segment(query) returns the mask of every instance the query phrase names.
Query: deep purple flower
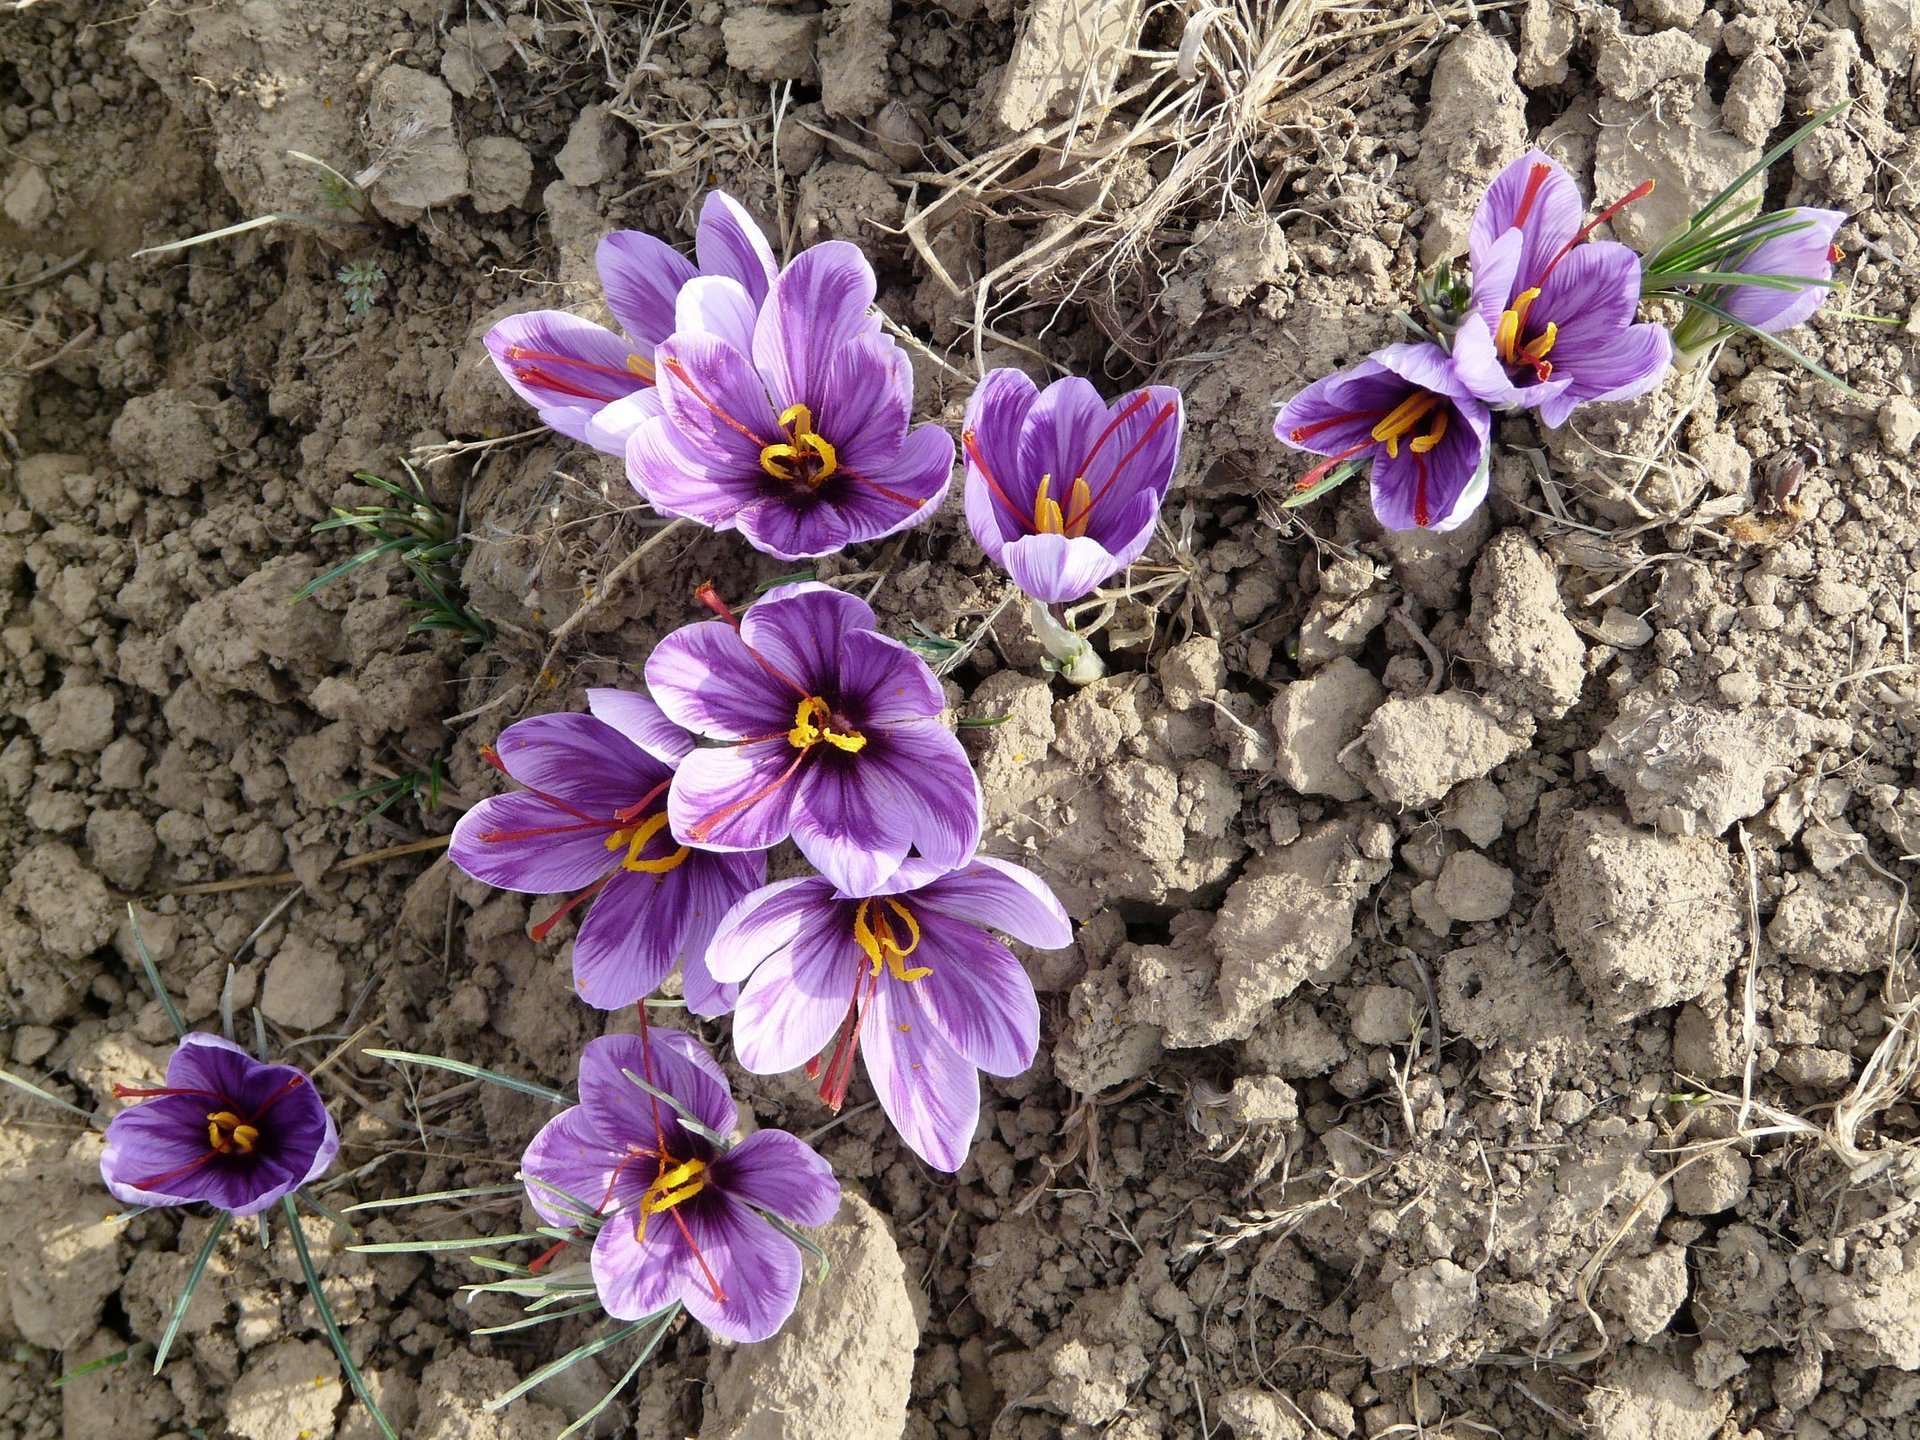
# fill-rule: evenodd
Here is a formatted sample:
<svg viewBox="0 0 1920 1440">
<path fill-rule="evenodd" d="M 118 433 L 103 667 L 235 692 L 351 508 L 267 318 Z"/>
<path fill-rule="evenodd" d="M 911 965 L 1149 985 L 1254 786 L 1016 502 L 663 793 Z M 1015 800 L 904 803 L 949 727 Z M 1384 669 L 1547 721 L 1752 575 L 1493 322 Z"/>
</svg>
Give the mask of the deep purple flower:
<svg viewBox="0 0 1920 1440">
<path fill-rule="evenodd" d="M 819 583 L 784 584 L 752 606 L 742 619 L 694 623 L 659 642 L 645 666 L 648 688 L 671 721 L 722 744 L 689 752 L 674 776 L 666 805 L 674 834 L 685 843 L 730 851 L 761 851 L 791 835 L 809 861 L 844 889 L 867 890 L 885 881 L 912 848 L 944 869 L 963 863 L 977 844 L 983 819 L 979 785 L 959 740 L 938 720 L 946 700 L 932 671 L 910 648 L 875 631 L 875 615 L 863 601 Z"/>
<path fill-rule="evenodd" d="M 1801 227 L 1762 240 L 1744 255 L 1728 258 L 1720 268 L 1741 274 L 1822 282 L 1830 280 L 1841 253 L 1832 238 L 1848 217 L 1844 212 L 1803 207 L 1764 217 L 1768 231 L 1796 224 Z M 1760 331 L 1776 333 L 1807 320 L 1828 296 L 1829 286 L 1812 282 L 1790 290 L 1747 284 L 1717 287 L 1713 299 L 1733 318 Z"/>
<path fill-rule="evenodd" d="M 721 529 L 738 529 L 758 550 L 795 561 L 834 553 L 849 544 L 893 534 L 931 518 L 950 484 L 954 450 L 950 435 L 933 423 L 910 429 L 913 394 L 911 365 L 870 311 L 877 290 L 873 271 L 857 247 L 829 241 L 801 253 L 775 280 L 766 304 L 755 307 L 746 292 L 726 280 L 702 280 L 682 294 L 681 328 L 658 348 L 660 413 L 635 428 L 626 451 L 629 481 L 658 509 Z"/>
<path fill-rule="evenodd" d="M 645 415 L 659 412 L 653 395 L 655 348 L 675 330 L 679 295 L 698 276 L 725 277 L 756 307 L 764 300 L 777 270 L 766 238 L 742 206 L 725 194 L 714 190 L 704 202 L 695 238 L 698 267 L 656 237 L 637 231 L 615 231 L 601 239 L 595 255 L 606 299 L 625 336 L 565 312 L 546 310 L 510 317 L 492 327 L 484 341 L 503 377 L 552 429 L 611 454 L 624 454 L 628 435 Z"/>
<path fill-rule="evenodd" d="M 144 1101 L 119 1112 L 109 1124 L 101 1160 L 102 1177 L 114 1198 L 130 1204 L 159 1207 L 205 1202 L 240 1217 L 257 1214 L 328 1170 L 339 1146 L 335 1125 L 307 1075 L 290 1065 L 262 1063 L 231 1042 L 209 1033 L 186 1033 L 168 1064 L 165 1087 L 145 1089 L 115 1085 L 115 1096 Z"/>
<path fill-rule="evenodd" d="M 680 960 L 687 1006 L 700 1015 L 719 1015 L 732 1007 L 733 990 L 713 982 L 703 961 L 708 942 L 722 914 L 765 878 L 764 855 L 713 852 L 681 844 L 668 832 L 667 795 L 675 770 L 694 743 L 647 696 L 599 688 L 588 692 L 591 714 L 553 713 L 517 722 L 505 730 L 488 758 L 525 789 L 481 800 L 455 826 L 449 858 L 466 873 L 500 888 L 531 894 L 579 893 L 531 931 L 538 940 L 577 905 L 592 900 L 572 948 L 574 977 L 580 998 L 601 1009 L 619 1009 L 652 994 Z"/>
<path fill-rule="evenodd" d="M 721 1070 L 695 1039 L 679 1032 L 654 1030 L 645 1035 L 611 1035 L 587 1043 L 579 1067 L 580 1104 L 553 1118 L 531 1142 L 521 1162 L 530 1202 L 549 1224 L 576 1227 L 583 1217 L 556 1189 L 604 1217 L 593 1242 L 591 1269 L 602 1306 L 616 1320 L 639 1320 L 679 1302 L 712 1332 L 741 1343 L 765 1339 L 777 1331 L 797 1302 L 802 1269 L 799 1249 L 767 1220 L 762 1210 L 797 1225 L 816 1226 L 832 1220 L 841 1190 L 827 1162 L 790 1133 L 764 1128 L 726 1149 L 684 1126 L 676 1110 L 631 1081 L 628 1071 L 679 1103 L 704 1129 L 730 1137 L 739 1119 Z"/>
<path fill-rule="evenodd" d="M 957 870 L 911 859 L 869 897 L 848 893 L 821 876 L 777 882 L 744 899 L 726 918 L 710 954 L 717 973 L 743 984 L 733 1030 L 737 1054 L 747 1070 L 771 1075 L 802 1065 L 821 1082 L 820 1096 L 837 1110 L 845 1097 L 856 1053 L 861 1053 L 881 1104 L 911 1149 L 940 1170 L 956 1171 L 966 1158 L 979 1112 L 978 1072 L 1014 1076 L 1031 1065 L 1038 1042 L 1039 1012 L 1033 985 L 1021 965 L 987 926 L 1044 949 L 1062 948 L 1073 940 L 1069 918 L 1043 881 L 1019 866 L 979 857 Z"/>
<path fill-rule="evenodd" d="M 1139 558 L 1149 543 L 1178 456 L 1183 420 L 1180 392 L 1160 385 L 1135 391 L 1108 406 L 1089 382 L 1076 376 L 1058 380 L 1042 392 L 1025 373 L 1005 367 L 988 373 L 969 400 L 963 435 L 966 469 L 965 501 L 969 525 L 977 541 L 1029 597 L 1051 604 L 1077 600 Z"/>
<path fill-rule="evenodd" d="M 1410 342 L 1386 347 L 1354 367 L 1314 382 L 1283 405 L 1275 425 L 1275 436 L 1291 446 L 1328 457 L 1298 482 L 1296 488 L 1309 489 L 1338 463 L 1361 455 L 1370 458 L 1372 506 L 1382 526 L 1395 531 L 1418 527 L 1445 532 L 1461 525 L 1485 496 L 1488 481 L 1483 467 L 1492 427 L 1487 406 L 1471 392 L 1452 357 L 1432 343 Z"/>
<path fill-rule="evenodd" d="M 1582 243 L 1595 227 L 1651 188 L 1651 181 L 1582 227 L 1583 201 L 1570 175 L 1547 155 L 1534 150 L 1511 164 L 1492 182 L 1472 221 L 1469 237 L 1474 310 L 1483 325 L 1462 325 L 1454 343 L 1459 372 L 1487 404 L 1539 407 L 1544 424 L 1558 427 L 1581 402 L 1628 399 L 1652 389 L 1671 366 L 1672 346 L 1665 326 L 1635 322 L 1642 281 L 1640 256 L 1616 241 Z"/>
</svg>

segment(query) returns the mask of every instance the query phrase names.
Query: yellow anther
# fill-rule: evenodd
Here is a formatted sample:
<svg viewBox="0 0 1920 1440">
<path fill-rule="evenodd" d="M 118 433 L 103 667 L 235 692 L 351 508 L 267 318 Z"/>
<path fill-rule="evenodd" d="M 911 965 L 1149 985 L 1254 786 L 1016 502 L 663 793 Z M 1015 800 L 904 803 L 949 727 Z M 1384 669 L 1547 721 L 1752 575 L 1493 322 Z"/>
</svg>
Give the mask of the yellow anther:
<svg viewBox="0 0 1920 1440">
<path fill-rule="evenodd" d="M 866 737 L 858 731 L 834 729 L 831 709 L 820 697 L 810 696 L 800 701 L 796 709 L 795 723 L 788 736 L 791 745 L 802 750 L 823 742 L 849 753 L 856 753 L 867 745 Z"/>
<path fill-rule="evenodd" d="M 1505 363 L 1516 363 L 1520 342 L 1532 305 L 1542 292 L 1537 286 L 1521 293 L 1502 314 L 1495 336 L 1496 352 Z"/>
<path fill-rule="evenodd" d="M 907 907 L 889 896 L 880 901 L 904 926 L 910 938 L 903 946 L 895 936 L 892 922 L 885 913 L 878 911 L 872 898 L 862 900 L 856 909 L 854 920 L 854 937 L 872 966 L 871 976 L 877 979 L 883 968 L 896 980 L 912 982 L 932 973 L 930 966 L 907 967 L 903 961 L 917 949 L 921 936 L 920 927 Z"/>
<path fill-rule="evenodd" d="M 225 1154 L 230 1153 L 251 1154 L 260 1134 L 258 1128 L 244 1121 L 233 1111 L 209 1112 L 208 1119 L 209 1145 L 215 1152 Z"/>
<path fill-rule="evenodd" d="M 1052 475 L 1047 474 L 1042 476 L 1038 486 L 1034 510 L 1034 525 L 1037 534 L 1065 534 L 1065 518 L 1061 506 L 1049 496 Z"/>
<path fill-rule="evenodd" d="M 668 855 L 652 859 L 642 859 L 642 853 L 646 845 L 668 822 L 666 811 L 661 811 L 632 826 L 624 827 L 613 832 L 606 841 L 606 848 L 611 851 L 625 848 L 627 852 L 620 861 L 621 867 L 627 871 L 661 874 L 671 871 L 687 859 L 690 849 L 684 845 Z"/>
<path fill-rule="evenodd" d="M 1549 322 L 1544 332 L 1522 348 L 1522 354 L 1534 361 L 1543 360 L 1551 350 L 1557 336 L 1557 323 Z"/>
<path fill-rule="evenodd" d="M 1449 411 L 1443 408 L 1436 413 L 1433 420 L 1426 433 L 1412 439 L 1409 443 L 1409 448 L 1413 453 L 1422 454 L 1429 452 L 1437 446 L 1444 435 L 1448 424 Z"/>
<path fill-rule="evenodd" d="M 649 384 L 656 384 L 656 370 L 653 363 L 637 354 L 629 354 L 626 361 L 626 368 L 638 378 Z"/>
<path fill-rule="evenodd" d="M 780 413 L 780 424 L 787 433 L 786 441 L 764 446 L 759 457 L 763 470 L 776 479 L 814 489 L 837 471 L 837 453 L 834 446 L 814 430 L 810 409 L 805 404 L 796 403 Z"/>
<path fill-rule="evenodd" d="M 668 1211 L 696 1195 L 705 1187 L 705 1163 L 697 1159 L 688 1159 L 662 1171 L 651 1183 L 639 1202 L 636 1220 L 636 1239 L 643 1241 L 648 1217 Z"/>
<path fill-rule="evenodd" d="M 1373 427 L 1370 433 L 1373 439 L 1386 444 L 1389 455 L 1397 457 L 1399 440 L 1413 428 L 1423 416 L 1440 403 L 1440 397 L 1432 392 L 1420 390 L 1411 394 L 1397 407 Z"/>
</svg>

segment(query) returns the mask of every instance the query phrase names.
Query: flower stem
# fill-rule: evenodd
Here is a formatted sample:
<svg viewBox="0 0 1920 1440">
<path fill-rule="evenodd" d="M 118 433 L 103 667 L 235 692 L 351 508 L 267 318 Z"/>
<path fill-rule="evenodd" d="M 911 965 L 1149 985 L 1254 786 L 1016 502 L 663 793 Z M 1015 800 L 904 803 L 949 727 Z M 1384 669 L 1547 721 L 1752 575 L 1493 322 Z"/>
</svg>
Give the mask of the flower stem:
<svg viewBox="0 0 1920 1440">
<path fill-rule="evenodd" d="M 1059 673 L 1071 683 L 1085 685 L 1105 676 L 1106 665 L 1086 639 L 1077 633 L 1040 600 L 1030 600 L 1030 619 L 1045 652 L 1057 665 Z"/>
</svg>

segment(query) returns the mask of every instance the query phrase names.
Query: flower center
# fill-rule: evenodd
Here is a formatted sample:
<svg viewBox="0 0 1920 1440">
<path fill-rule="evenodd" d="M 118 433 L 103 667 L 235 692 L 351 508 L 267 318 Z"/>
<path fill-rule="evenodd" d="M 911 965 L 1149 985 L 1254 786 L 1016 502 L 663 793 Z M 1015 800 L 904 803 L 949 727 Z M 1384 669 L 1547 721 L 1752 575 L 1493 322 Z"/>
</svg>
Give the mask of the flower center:
<svg viewBox="0 0 1920 1440">
<path fill-rule="evenodd" d="M 1042 475 L 1037 492 L 1033 520 L 1035 533 L 1076 537 L 1084 535 L 1093 500 L 1091 488 L 1083 476 L 1075 478 L 1069 490 L 1065 508 L 1048 494 L 1053 476 Z"/>
<path fill-rule="evenodd" d="M 667 825 L 668 817 L 663 809 L 634 825 L 615 830 L 605 841 L 608 851 L 626 850 L 619 863 L 623 870 L 656 874 L 664 874 L 676 868 L 686 860 L 690 852 L 687 846 L 681 845 L 670 853 L 643 859 L 643 853 L 650 841 Z"/>
<path fill-rule="evenodd" d="M 636 1240 L 644 1240 L 648 1217 L 669 1211 L 701 1192 L 705 1187 L 706 1164 L 696 1158 L 669 1165 L 665 1163 L 638 1203 L 636 1221 Z"/>
<path fill-rule="evenodd" d="M 208 1131 L 209 1143 L 213 1151 L 220 1154 L 251 1154 L 261 1133 L 255 1125 L 248 1123 L 231 1110 L 222 1110 L 208 1114 Z"/>
<path fill-rule="evenodd" d="M 1503 313 L 1495 337 L 1496 350 L 1501 360 L 1510 367 L 1530 367 L 1538 380 L 1544 382 L 1550 377 L 1553 367 L 1545 358 L 1554 345 L 1557 334 L 1557 323 L 1549 321 L 1544 330 L 1532 339 L 1523 341 L 1531 308 L 1542 292 L 1537 286 L 1520 293 Z"/>
<path fill-rule="evenodd" d="M 1441 397 L 1432 391 L 1416 390 L 1376 424 L 1370 433 L 1373 440 L 1385 444 L 1390 457 L 1398 457 L 1400 441 L 1414 429 L 1421 419 L 1441 405 Z M 1416 453 L 1423 453 L 1436 445 L 1446 429 L 1447 411 L 1443 407 L 1425 435 L 1414 438 L 1411 444 Z"/>
<path fill-rule="evenodd" d="M 786 436 L 785 440 L 764 446 L 760 454 L 760 464 L 766 473 L 805 492 L 814 491 L 839 469 L 835 448 L 813 429 L 810 407 L 801 402 L 788 407 L 779 418 Z"/>
<path fill-rule="evenodd" d="M 898 900 L 888 897 L 863 899 L 856 909 L 853 926 L 855 939 L 871 965 L 870 978 L 879 978 L 883 967 L 896 980 L 911 982 L 932 974 L 931 968 L 924 966 L 908 968 L 903 961 L 916 950 L 921 938 L 920 928 L 909 910 Z M 909 938 L 903 946 L 893 927 L 896 920 Z"/>
<path fill-rule="evenodd" d="M 866 737 L 842 718 L 835 715 L 823 699 L 811 695 L 802 699 L 796 708 L 795 723 L 787 737 L 792 746 L 803 751 L 823 742 L 849 753 L 857 753 L 867 745 Z"/>
<path fill-rule="evenodd" d="M 515 378 L 527 384 L 588 400 L 604 401 L 610 398 L 600 389 L 589 388 L 593 374 L 615 377 L 629 386 L 635 380 L 644 385 L 655 384 L 654 364 L 637 354 L 628 354 L 624 369 L 602 365 L 566 355 L 537 351 L 515 344 L 506 347 L 504 354 L 513 369 Z"/>
</svg>

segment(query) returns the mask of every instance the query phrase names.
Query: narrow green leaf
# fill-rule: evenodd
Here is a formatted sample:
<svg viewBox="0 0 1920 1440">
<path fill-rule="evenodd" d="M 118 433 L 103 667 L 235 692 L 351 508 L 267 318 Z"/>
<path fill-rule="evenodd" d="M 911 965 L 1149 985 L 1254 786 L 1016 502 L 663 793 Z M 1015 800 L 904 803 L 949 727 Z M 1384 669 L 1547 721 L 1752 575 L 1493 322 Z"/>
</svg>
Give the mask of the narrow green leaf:
<svg viewBox="0 0 1920 1440">
<path fill-rule="evenodd" d="M 678 1302 L 660 1314 L 622 1325 L 600 1339 L 585 1343 L 538 1370 L 509 1390 L 485 1402 L 482 1408 L 489 1412 L 496 1412 L 538 1385 L 584 1360 L 613 1347 L 664 1316 L 668 1324 L 681 1307 Z M 659 1342 L 657 1335 L 649 1345 L 647 1353 Z M 665 1334 L 663 1324 L 659 1333 Z"/>
<path fill-rule="evenodd" d="M 0 1083 L 5 1083 L 39 1100 L 52 1104 L 77 1116 L 97 1127 L 105 1123 L 100 1116 L 84 1109 L 42 1088 L 7 1070 L 0 1069 Z"/>
<path fill-rule="evenodd" d="M 684 1103 L 670 1094 L 657 1088 L 631 1070 L 623 1068 L 622 1073 L 634 1084 L 650 1096 L 669 1105 L 674 1111 L 681 1126 L 714 1146 L 723 1153 L 732 1147 L 731 1137 L 722 1135 L 706 1126 Z"/>
<path fill-rule="evenodd" d="M 956 728 L 969 729 L 993 728 L 1009 722 L 1016 717 L 1010 712 L 1003 715 L 988 717 L 965 717 L 956 721 Z"/>
<path fill-rule="evenodd" d="M 1794 149 L 1816 130 L 1851 106 L 1855 101 L 1850 97 L 1820 111 L 1765 154 L 1712 199 L 1692 217 L 1691 228 L 1696 228 L 1729 201 L 1752 180 Z"/>
<path fill-rule="evenodd" d="M 357 1237 L 358 1230 L 339 1213 L 324 1203 L 306 1189 L 303 1188 L 295 1192 L 298 1199 L 305 1203 L 349 1237 Z"/>
<path fill-rule="evenodd" d="M 433 1253 L 456 1252 L 480 1248 L 498 1247 L 547 1238 L 542 1232 L 532 1231 L 493 1237 L 468 1237 L 427 1240 L 362 1243 L 346 1247 L 351 1253 L 376 1254 Z"/>
<path fill-rule="evenodd" d="M 532 1328 L 592 1311 L 600 1308 L 597 1298 L 560 1310 L 546 1310 L 516 1321 L 495 1326 L 477 1328 L 470 1332 L 475 1335 L 494 1335 Z"/>
<path fill-rule="evenodd" d="M 1281 503 L 1282 510 L 1298 508 L 1318 499 L 1350 478 L 1365 464 L 1364 460 L 1354 459 L 1337 466 L 1318 482 L 1307 489 L 1297 490 Z"/>
<path fill-rule="evenodd" d="M 347 1347 L 311 1259 L 293 1199 L 289 1196 L 282 1199 L 281 1203 L 302 1273 L 336 1354 L 346 1370 L 356 1393 L 385 1440 L 399 1440 L 397 1435 L 380 1409 Z"/>
<path fill-rule="evenodd" d="M 212 1225 L 193 1265 L 158 1346 L 152 1369 L 152 1374 L 159 1374 L 185 1317 L 193 1296 L 218 1243 L 233 1218 L 229 1212 L 221 1212 Z"/>
<path fill-rule="evenodd" d="M 830 1272 L 830 1262 L 823 1248 L 807 1233 L 783 1218 L 768 1212 L 761 1212 L 773 1227 L 817 1260 L 815 1283 L 823 1283 Z"/>
<path fill-rule="evenodd" d="M 755 585 L 753 592 L 756 596 L 763 595 L 776 588 L 788 584 L 812 581 L 817 578 L 817 567 L 808 567 L 792 573 L 770 578 Z"/>
<path fill-rule="evenodd" d="M 557 1435 L 555 1440 L 564 1440 L 583 1429 L 599 1416 L 632 1381 L 642 1367 L 653 1355 L 671 1324 L 678 1307 L 666 1312 L 665 1318 L 643 1346 L 630 1367 L 596 1404 L 577 1418 Z"/>
<path fill-rule="evenodd" d="M 1686 304 L 1719 319 L 1728 332 L 1751 335 L 1770 345 L 1814 374 L 1849 395 L 1858 396 L 1858 391 L 1807 356 L 1772 333 L 1760 330 L 1737 319 L 1724 309 L 1698 296 L 1688 295 L 1679 298 Z"/>
<path fill-rule="evenodd" d="M 542 1099 L 559 1106 L 571 1106 L 576 1103 L 574 1098 L 547 1086 L 498 1073 L 466 1062 L 417 1053 L 378 1049 L 366 1049 L 363 1054 L 397 1063 L 407 1063 L 443 1070 L 469 1078 L 481 1080 Z"/>
<path fill-rule="evenodd" d="M 50 1388 L 57 1388 L 86 1375 L 103 1369 L 115 1367 L 128 1361 L 137 1353 L 146 1348 L 146 1342 L 141 1341 L 84 1364 L 63 1374 L 51 1382 Z"/>
<path fill-rule="evenodd" d="M 583 1224 L 603 1219 L 596 1207 L 538 1176 L 521 1171 L 518 1176 L 526 1185 L 533 1186 L 552 1195 L 562 1202 L 562 1208 L 569 1208 Z"/>
<path fill-rule="evenodd" d="M 351 1214 L 371 1210 L 407 1207 L 464 1199 L 486 1197 L 520 1193 L 522 1187 L 517 1184 L 468 1187 L 417 1195 L 391 1197 L 362 1202 L 344 1208 L 341 1214 Z"/>
<path fill-rule="evenodd" d="M 144 938 L 134 906 L 129 901 L 127 911 L 138 955 L 150 983 L 176 1035 L 183 1038 L 187 1032 L 187 1028 L 168 992 Z"/>
</svg>

